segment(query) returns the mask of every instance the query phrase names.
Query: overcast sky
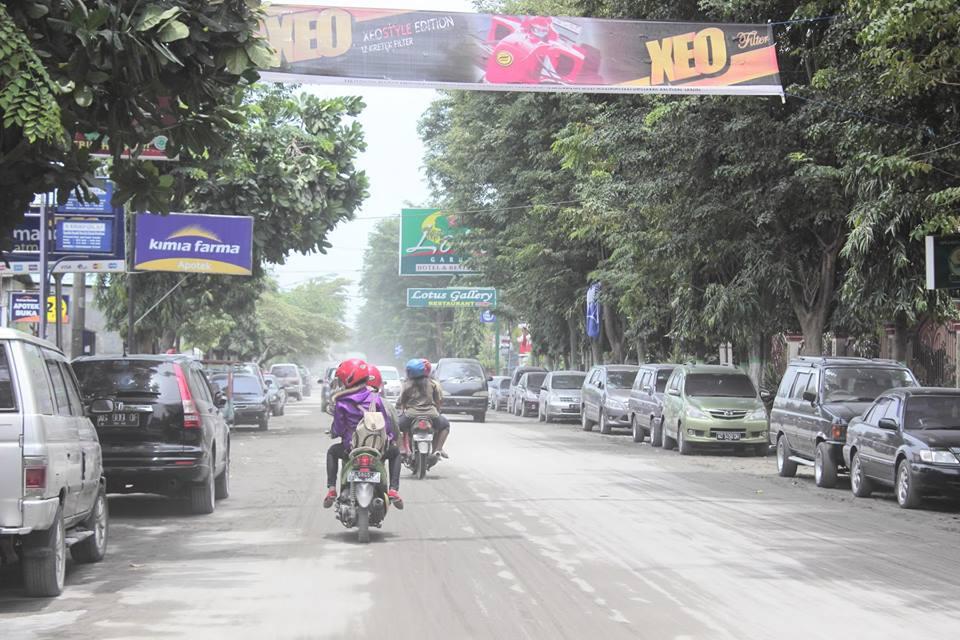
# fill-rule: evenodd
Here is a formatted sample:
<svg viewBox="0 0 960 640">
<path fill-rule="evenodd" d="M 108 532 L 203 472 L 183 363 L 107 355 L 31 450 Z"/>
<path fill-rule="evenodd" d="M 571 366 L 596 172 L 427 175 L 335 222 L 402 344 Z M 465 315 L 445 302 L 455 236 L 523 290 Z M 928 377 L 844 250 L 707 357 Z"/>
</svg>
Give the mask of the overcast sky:
<svg viewBox="0 0 960 640">
<path fill-rule="evenodd" d="M 348 87 L 325 85 L 304 85 L 304 90 L 323 97 L 346 95 L 361 95 L 367 106 L 358 119 L 363 127 L 368 147 L 359 160 L 359 167 L 366 171 L 370 183 L 369 194 L 355 220 L 339 225 L 329 237 L 333 247 L 325 254 L 293 254 L 284 265 L 275 267 L 273 271 L 281 286 L 287 289 L 314 276 L 343 276 L 355 282 L 351 289 L 351 311 L 347 320 L 351 326 L 362 301 L 356 283 L 359 279 L 365 244 L 379 217 L 397 215 L 405 201 L 419 204 L 428 203 L 429 194 L 421 167 L 423 147 L 417 133 L 418 120 L 437 94 L 431 89 L 406 89 L 375 87 Z M 470 0 L 332 0 L 322 2 L 300 0 L 281 4 L 305 4 L 352 7 L 395 8 L 470 12 L 474 9 Z"/>
</svg>

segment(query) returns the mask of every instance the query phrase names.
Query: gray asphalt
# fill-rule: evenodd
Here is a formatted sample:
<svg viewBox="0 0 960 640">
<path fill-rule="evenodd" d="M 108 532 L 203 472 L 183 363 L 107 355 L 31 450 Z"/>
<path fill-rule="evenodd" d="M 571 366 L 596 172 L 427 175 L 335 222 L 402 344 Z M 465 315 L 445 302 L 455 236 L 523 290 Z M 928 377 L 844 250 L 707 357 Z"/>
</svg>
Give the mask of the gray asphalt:
<svg viewBox="0 0 960 640">
<path fill-rule="evenodd" d="M 405 511 L 391 511 L 382 530 L 374 531 L 369 545 L 362 545 L 322 507 L 327 418 L 310 398 L 274 420 L 268 433 L 242 429 L 234 433 L 232 496 L 211 516 L 187 516 L 181 504 L 150 496 L 111 496 L 112 524 L 108 558 L 100 565 L 70 566 L 66 593 L 55 601 L 26 599 L 13 569 L 0 573 L 0 639 L 93 638 L 417 638 L 854 638 L 955 637 L 960 624 L 960 504 L 935 500 L 926 511 L 903 512 L 888 495 L 855 501 L 847 489 L 819 490 L 805 470 L 794 480 L 777 478 L 773 459 L 717 455 L 684 456 L 633 443 L 628 436 L 580 432 L 578 425 L 549 425 L 495 413 L 486 425 L 455 420 L 448 447 L 451 457 L 422 482 L 404 476 Z"/>
</svg>

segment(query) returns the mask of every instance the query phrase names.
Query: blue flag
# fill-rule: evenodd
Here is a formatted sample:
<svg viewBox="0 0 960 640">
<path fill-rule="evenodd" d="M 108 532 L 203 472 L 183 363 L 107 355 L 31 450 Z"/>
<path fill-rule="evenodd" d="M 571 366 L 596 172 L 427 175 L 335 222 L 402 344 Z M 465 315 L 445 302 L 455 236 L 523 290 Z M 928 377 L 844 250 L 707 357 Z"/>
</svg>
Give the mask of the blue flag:
<svg viewBox="0 0 960 640">
<path fill-rule="evenodd" d="M 595 339 L 599 338 L 600 332 L 601 311 L 599 298 L 601 287 L 600 283 L 594 283 L 588 289 L 586 299 L 586 332 L 589 337 Z"/>
</svg>

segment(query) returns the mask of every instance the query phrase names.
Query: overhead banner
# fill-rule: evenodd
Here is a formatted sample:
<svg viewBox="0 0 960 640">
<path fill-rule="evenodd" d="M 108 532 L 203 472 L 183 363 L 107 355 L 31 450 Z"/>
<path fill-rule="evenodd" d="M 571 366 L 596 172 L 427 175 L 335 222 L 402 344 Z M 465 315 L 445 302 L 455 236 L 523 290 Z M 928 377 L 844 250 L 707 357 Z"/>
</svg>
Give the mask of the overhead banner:
<svg viewBox="0 0 960 640">
<path fill-rule="evenodd" d="M 146 271 L 163 271 L 233 275 L 252 275 L 253 217 L 173 213 L 168 215 L 140 214 L 136 216 L 136 234 L 135 269 Z"/>
<path fill-rule="evenodd" d="M 268 6 L 260 30 L 279 57 L 279 66 L 263 70 L 265 79 L 357 85 L 379 85 L 484 90 L 621 93 L 783 95 L 771 25 L 631 21 L 571 17 L 567 18 L 275 4 Z"/>
<path fill-rule="evenodd" d="M 496 289 L 492 288 L 407 288 L 407 307 L 414 308 L 447 307 L 487 307 L 492 308 L 496 307 L 497 299 Z"/>
<path fill-rule="evenodd" d="M 466 233 L 467 229 L 461 226 L 455 215 L 445 213 L 437 209 L 403 209 L 401 213 L 401 225 L 399 255 L 399 275 L 436 276 L 444 276 L 476 273 L 466 268 L 461 262 L 461 256 L 453 247 L 453 242 L 457 235 Z"/>
</svg>

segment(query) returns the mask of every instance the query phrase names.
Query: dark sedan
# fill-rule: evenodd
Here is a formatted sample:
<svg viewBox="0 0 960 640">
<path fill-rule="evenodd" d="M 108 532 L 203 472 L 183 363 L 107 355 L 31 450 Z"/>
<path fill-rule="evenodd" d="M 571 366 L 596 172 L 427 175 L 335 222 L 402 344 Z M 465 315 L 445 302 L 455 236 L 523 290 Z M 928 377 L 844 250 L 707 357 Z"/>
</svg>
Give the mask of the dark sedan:
<svg viewBox="0 0 960 640">
<path fill-rule="evenodd" d="M 268 430 L 271 411 L 267 391 L 260 384 L 258 379 L 252 375 L 236 374 L 232 376 L 233 425 L 256 424 L 262 430 Z M 225 389 L 229 383 L 226 375 L 220 374 L 210 379 L 214 383 Z"/>
<path fill-rule="evenodd" d="M 843 454 L 851 472 L 851 488 L 856 497 L 867 497 L 878 485 L 893 486 L 899 506 L 906 508 L 918 507 L 924 496 L 931 493 L 947 493 L 960 497 L 960 389 L 915 387 L 892 390 L 882 394 L 864 414 L 850 422 Z"/>
</svg>

